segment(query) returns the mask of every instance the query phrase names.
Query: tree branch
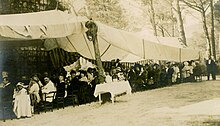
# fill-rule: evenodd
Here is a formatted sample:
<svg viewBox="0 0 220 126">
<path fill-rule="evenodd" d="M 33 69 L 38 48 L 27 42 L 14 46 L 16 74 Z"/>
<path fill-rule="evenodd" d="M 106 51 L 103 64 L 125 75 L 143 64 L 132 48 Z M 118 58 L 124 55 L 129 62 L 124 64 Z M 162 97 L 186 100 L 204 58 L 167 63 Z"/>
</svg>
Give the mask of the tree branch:
<svg viewBox="0 0 220 126">
<path fill-rule="evenodd" d="M 210 6 L 210 4 L 208 4 L 208 5 L 205 9 L 205 13 L 207 11 Z"/>
<path fill-rule="evenodd" d="M 170 38 L 171 36 L 167 29 L 166 29 L 161 25 L 156 25 L 162 30 L 163 29 L 167 34 Z"/>
<path fill-rule="evenodd" d="M 195 3 L 194 4 L 186 1 L 184 0 L 181 1 L 184 3 L 189 7 L 197 11 L 201 12 L 203 12 L 201 10 L 203 9 L 199 6 L 197 5 L 199 4 Z"/>
<path fill-rule="evenodd" d="M 168 1 L 170 0 L 165 0 L 166 2 L 170 4 L 172 9 L 176 12 L 177 12 L 177 9 L 176 8 L 172 6 L 172 2 Z"/>
</svg>

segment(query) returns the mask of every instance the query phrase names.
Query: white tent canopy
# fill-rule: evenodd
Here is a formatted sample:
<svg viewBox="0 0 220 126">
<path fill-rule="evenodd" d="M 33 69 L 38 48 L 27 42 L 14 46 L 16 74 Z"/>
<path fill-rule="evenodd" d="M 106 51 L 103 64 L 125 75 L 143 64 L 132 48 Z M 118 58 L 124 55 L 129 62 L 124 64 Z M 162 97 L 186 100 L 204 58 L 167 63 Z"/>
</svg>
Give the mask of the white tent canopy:
<svg viewBox="0 0 220 126">
<path fill-rule="evenodd" d="M 138 56 L 131 54 L 126 55 L 125 57 L 121 57 L 123 58 L 119 61 L 121 62 L 124 63 L 122 62 L 129 63 L 136 63 L 136 62 L 144 60 L 144 59 Z"/>
<path fill-rule="evenodd" d="M 81 31 L 81 26 L 79 21 L 78 23 L 78 17 L 73 17 L 72 15 L 62 12 L 63 11 L 51 10 L 53 11 L 49 11 L 30 13 L 20 14 L 4 15 L 0 15 L 0 36 L 1 38 L 10 39 L 38 39 L 57 38 L 64 37 L 73 34 L 77 33 Z M 84 19 L 79 19 L 82 20 Z"/>
<path fill-rule="evenodd" d="M 39 39 L 45 39 L 44 47 L 49 50 L 59 47 L 69 52 L 77 52 L 83 56 L 91 59 L 95 59 L 93 45 L 87 38 L 85 34 L 86 30 L 84 23 L 89 19 L 80 17 L 76 17 L 72 15 L 65 13 L 61 11 L 54 10 L 49 11 L 25 14 L 7 15 L 0 15 L 0 38 L 16 40 Z M 195 59 L 199 59 L 199 51 L 189 49 L 174 47 L 158 43 L 152 42 L 146 39 L 139 37 L 132 33 L 110 27 L 100 23 L 96 22 L 98 26 L 98 36 L 99 48 L 101 55 L 101 59 L 109 61 L 113 59 L 122 59 L 127 56 L 131 54 L 144 59 L 168 60 L 171 61 L 183 61 Z"/>
<path fill-rule="evenodd" d="M 140 31 L 142 32 L 136 32 L 135 34 L 141 38 L 143 38 L 152 42 L 158 43 L 161 44 L 170 46 L 180 48 L 185 48 L 186 46 L 181 42 L 180 41 L 178 37 L 165 37 L 155 36 L 151 34 L 149 34 L 149 33 L 145 31 Z"/>
</svg>

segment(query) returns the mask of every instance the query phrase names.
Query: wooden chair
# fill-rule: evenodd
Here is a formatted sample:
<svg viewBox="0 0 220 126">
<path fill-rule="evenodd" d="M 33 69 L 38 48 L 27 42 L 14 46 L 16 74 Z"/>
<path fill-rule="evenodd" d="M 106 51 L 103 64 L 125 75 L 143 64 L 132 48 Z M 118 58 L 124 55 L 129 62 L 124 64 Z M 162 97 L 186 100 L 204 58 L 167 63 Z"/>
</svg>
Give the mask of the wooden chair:
<svg viewBox="0 0 220 126">
<path fill-rule="evenodd" d="M 40 107 L 41 107 L 39 103 L 37 103 L 37 98 L 34 94 L 30 94 L 31 104 L 34 108 L 34 113 L 35 113 L 39 114 L 40 112 Z"/>
<path fill-rule="evenodd" d="M 193 72 L 195 79 L 196 82 L 201 82 L 202 80 L 202 69 L 199 67 L 195 67 L 193 71 Z"/>
<path fill-rule="evenodd" d="M 189 77 L 190 73 L 190 70 L 186 70 L 185 73 L 187 77 L 182 79 L 184 80 L 182 81 L 186 82 L 190 82 L 190 75 Z"/>
<path fill-rule="evenodd" d="M 61 104 L 63 109 L 64 109 L 65 105 L 65 102 L 63 94 L 57 94 L 55 101 L 55 103 L 58 110 L 59 108 L 60 103 Z"/>
<path fill-rule="evenodd" d="M 202 80 L 202 75 L 195 75 L 195 81 L 197 82 L 201 82 Z"/>
<path fill-rule="evenodd" d="M 78 90 L 74 90 L 70 93 L 72 94 L 68 94 L 66 99 L 66 103 L 69 104 L 67 105 L 72 104 L 74 108 L 75 104 L 79 105 L 78 94 Z"/>
<path fill-rule="evenodd" d="M 54 104 L 54 102 L 53 104 L 56 95 L 56 91 L 51 91 L 53 92 L 45 93 L 44 94 L 44 98 L 43 105 L 45 113 L 46 113 L 47 110 L 51 110 L 53 113 Z M 51 99 L 52 99 L 52 102 L 49 102 L 46 100 Z M 50 94 L 52 95 L 49 95 Z"/>
</svg>

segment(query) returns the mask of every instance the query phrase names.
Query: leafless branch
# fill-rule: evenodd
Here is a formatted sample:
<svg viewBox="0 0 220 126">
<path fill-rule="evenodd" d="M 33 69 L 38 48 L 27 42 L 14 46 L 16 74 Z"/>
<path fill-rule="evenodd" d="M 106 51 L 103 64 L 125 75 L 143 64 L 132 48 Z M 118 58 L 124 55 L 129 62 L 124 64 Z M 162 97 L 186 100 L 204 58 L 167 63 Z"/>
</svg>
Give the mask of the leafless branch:
<svg viewBox="0 0 220 126">
<path fill-rule="evenodd" d="M 197 11 L 202 12 L 202 10 L 203 8 L 199 6 L 196 2 L 194 3 L 188 2 L 184 0 L 181 1 L 184 3 L 189 7 Z"/>
<path fill-rule="evenodd" d="M 166 2 L 170 4 L 172 9 L 176 12 L 177 11 L 175 7 L 172 6 L 172 2 L 168 1 L 170 0 L 165 0 Z"/>
<path fill-rule="evenodd" d="M 161 25 L 156 25 L 158 26 L 160 30 L 164 30 L 167 34 L 170 38 L 171 36 L 167 29 L 166 29 Z"/>
</svg>

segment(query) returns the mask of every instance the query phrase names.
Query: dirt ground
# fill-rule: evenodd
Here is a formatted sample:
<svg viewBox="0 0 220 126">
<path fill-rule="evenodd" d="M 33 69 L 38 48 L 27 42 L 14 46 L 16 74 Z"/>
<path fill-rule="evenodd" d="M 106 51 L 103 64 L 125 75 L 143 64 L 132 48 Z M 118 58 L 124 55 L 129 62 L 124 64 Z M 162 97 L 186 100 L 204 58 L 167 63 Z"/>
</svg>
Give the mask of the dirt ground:
<svg viewBox="0 0 220 126">
<path fill-rule="evenodd" d="M 30 118 L 22 119 L 7 120 L 6 122 L 0 122 L 0 126 L 216 126 L 220 125 L 220 80 L 219 78 L 215 81 L 207 81 L 192 83 L 185 83 L 157 89 L 134 93 L 131 95 L 124 95 L 116 98 L 116 102 L 117 103 L 113 104 L 109 102 L 101 105 L 97 102 L 92 103 L 75 107 L 69 106 L 64 109 L 54 110 L 54 112 L 50 112 L 37 114 Z"/>
</svg>

